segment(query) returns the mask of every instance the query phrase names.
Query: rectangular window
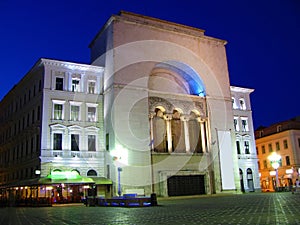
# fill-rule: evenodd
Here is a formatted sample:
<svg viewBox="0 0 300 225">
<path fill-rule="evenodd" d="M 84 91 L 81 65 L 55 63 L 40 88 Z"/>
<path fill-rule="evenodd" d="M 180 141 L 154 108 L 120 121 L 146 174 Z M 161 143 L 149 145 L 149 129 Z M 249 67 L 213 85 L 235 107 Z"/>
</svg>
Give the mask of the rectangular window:
<svg viewBox="0 0 300 225">
<path fill-rule="evenodd" d="M 96 120 L 96 108 L 94 107 L 88 107 L 88 121 L 91 122 L 95 122 Z"/>
<path fill-rule="evenodd" d="M 276 142 L 276 151 L 279 151 L 280 149 L 280 147 L 279 142 Z"/>
<path fill-rule="evenodd" d="M 262 154 L 265 154 L 265 146 L 263 144 L 262 149 Z"/>
<path fill-rule="evenodd" d="M 237 107 L 236 102 L 234 97 L 232 97 L 232 103 L 233 109 L 237 109 Z"/>
<path fill-rule="evenodd" d="M 32 124 L 35 122 L 35 110 L 33 110 L 32 113 L 32 122 L 31 120 Z"/>
<path fill-rule="evenodd" d="M 265 169 L 269 168 L 267 166 L 267 160 L 264 160 L 263 163 L 264 169 Z"/>
<path fill-rule="evenodd" d="M 88 151 L 96 151 L 96 136 L 94 135 L 88 135 Z"/>
<path fill-rule="evenodd" d="M 63 78 L 59 77 L 56 77 L 56 84 L 55 89 L 58 90 L 63 90 Z"/>
<path fill-rule="evenodd" d="M 59 104 L 54 104 L 54 119 L 61 120 L 62 118 L 63 109 L 63 105 Z"/>
<path fill-rule="evenodd" d="M 109 148 L 109 133 L 106 133 L 106 149 L 108 152 Z"/>
<path fill-rule="evenodd" d="M 240 142 L 238 141 L 236 141 L 237 150 L 237 154 L 241 154 L 240 147 Z"/>
<path fill-rule="evenodd" d="M 290 164 L 290 157 L 288 156 L 286 156 L 286 165 L 289 166 Z"/>
<path fill-rule="evenodd" d="M 79 135 L 77 134 L 71 134 L 71 151 L 79 151 Z"/>
<path fill-rule="evenodd" d="M 39 135 L 36 135 L 36 152 L 39 152 L 39 147 L 40 149 L 39 142 Z"/>
<path fill-rule="evenodd" d="M 95 94 L 95 83 L 96 85 L 95 81 L 89 81 L 88 84 L 88 93 L 91 94 Z"/>
<path fill-rule="evenodd" d="M 37 120 L 40 120 L 40 106 L 38 106 L 37 113 Z"/>
<path fill-rule="evenodd" d="M 31 153 L 35 151 L 33 151 L 34 149 L 34 138 L 32 136 L 31 141 L 31 147 L 30 151 Z"/>
<path fill-rule="evenodd" d="M 282 127 L 283 126 L 279 125 L 277 127 L 277 132 L 281 132 L 282 131 Z"/>
<path fill-rule="evenodd" d="M 245 154 L 250 154 L 249 141 L 244 141 L 245 150 Z"/>
<path fill-rule="evenodd" d="M 80 91 L 80 87 L 79 89 L 80 85 L 80 80 L 76 78 L 73 78 L 72 81 L 72 92 L 79 92 Z"/>
<path fill-rule="evenodd" d="M 238 119 L 236 118 L 234 118 L 234 127 L 235 131 L 239 131 Z"/>
<path fill-rule="evenodd" d="M 269 152 L 273 152 L 272 145 L 273 144 L 268 144 L 268 146 Z"/>
<path fill-rule="evenodd" d="M 62 134 L 58 133 L 54 133 L 53 138 L 53 149 L 56 150 L 62 150 Z"/>
<path fill-rule="evenodd" d="M 244 99 L 240 99 L 239 101 L 240 103 L 240 107 L 243 111 L 244 110 L 246 109 L 245 100 Z"/>
<path fill-rule="evenodd" d="M 242 131 L 249 131 L 247 120 L 248 119 L 242 119 Z"/>
<path fill-rule="evenodd" d="M 75 105 L 71 105 L 71 112 L 70 119 L 73 121 L 79 121 L 80 107 Z"/>
<path fill-rule="evenodd" d="M 300 138 L 298 138 L 298 146 L 300 149 Z"/>
<path fill-rule="evenodd" d="M 285 140 L 283 141 L 284 147 L 284 149 L 287 149 L 288 148 L 288 144 L 287 140 Z"/>
</svg>

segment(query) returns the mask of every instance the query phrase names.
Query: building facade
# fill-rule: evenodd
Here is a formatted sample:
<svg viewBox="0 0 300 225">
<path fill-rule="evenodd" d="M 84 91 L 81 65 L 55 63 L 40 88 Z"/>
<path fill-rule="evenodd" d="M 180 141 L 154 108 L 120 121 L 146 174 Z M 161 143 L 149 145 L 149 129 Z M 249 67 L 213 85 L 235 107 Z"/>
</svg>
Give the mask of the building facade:
<svg viewBox="0 0 300 225">
<path fill-rule="evenodd" d="M 41 59 L 19 83 L 1 100 L 0 155 L 1 164 L 0 183 L 10 195 L 23 186 L 35 188 L 31 194 L 56 197 L 88 194 L 91 190 L 95 195 L 108 197 L 130 193 L 145 195 L 155 193 L 160 196 L 171 196 L 231 192 L 252 191 L 259 188 L 254 145 L 251 110 L 249 96 L 253 89 L 230 87 L 225 48 L 226 41 L 206 36 L 202 30 L 123 11 L 118 15 L 113 15 L 90 43 L 91 65 L 45 59 Z M 239 110 L 233 107 L 232 98 L 242 96 L 247 106 L 245 110 Z M 250 147 L 242 153 L 236 150 L 237 139 L 241 142 L 247 139 Z M 242 128 L 246 117 L 248 130 L 236 130 L 235 118 L 239 118 Z"/>
<path fill-rule="evenodd" d="M 300 169 L 300 121 L 299 117 L 273 124 L 268 127 L 260 127 L 255 131 L 256 145 L 259 161 L 260 180 L 262 191 L 275 191 L 277 187 L 280 190 L 290 190 L 291 186 L 295 185 L 296 179 L 299 179 Z M 272 158 L 269 157 L 275 154 L 278 156 L 278 168 L 272 166 Z"/>
<path fill-rule="evenodd" d="M 54 202 L 61 201 L 67 198 L 68 201 L 80 201 L 86 191 L 82 184 L 101 184 L 101 180 L 105 175 L 105 154 L 103 128 L 103 101 L 102 88 L 103 68 L 94 66 L 46 59 L 40 59 L 24 78 L 7 94 L 1 102 L 1 167 L 0 181 L 2 185 L 13 188 L 5 190 L 11 198 L 34 198 L 38 196 L 51 197 Z M 105 196 L 110 189 L 97 185 L 98 193 Z M 31 188 L 18 189 L 24 186 Z M 85 179 L 92 177 L 96 180 Z"/>
<path fill-rule="evenodd" d="M 258 166 L 258 161 L 255 142 L 254 133 L 252 114 L 250 99 L 250 95 L 255 89 L 251 89 L 231 86 L 232 101 L 234 117 L 233 119 L 234 123 L 234 127 L 236 140 L 236 149 L 238 157 L 238 161 L 240 178 L 241 188 L 242 192 L 251 192 L 256 190 L 260 190 L 260 182 Z"/>
</svg>

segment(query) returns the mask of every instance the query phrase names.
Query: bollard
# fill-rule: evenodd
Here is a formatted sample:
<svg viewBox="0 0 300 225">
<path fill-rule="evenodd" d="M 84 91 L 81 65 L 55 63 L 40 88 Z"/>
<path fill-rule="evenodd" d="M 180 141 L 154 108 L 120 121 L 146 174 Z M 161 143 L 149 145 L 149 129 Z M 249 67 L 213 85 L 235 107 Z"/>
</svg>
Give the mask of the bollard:
<svg viewBox="0 0 300 225">
<path fill-rule="evenodd" d="M 156 193 L 152 193 L 151 196 L 151 206 L 157 206 L 158 205 L 157 202 L 157 198 Z"/>
</svg>

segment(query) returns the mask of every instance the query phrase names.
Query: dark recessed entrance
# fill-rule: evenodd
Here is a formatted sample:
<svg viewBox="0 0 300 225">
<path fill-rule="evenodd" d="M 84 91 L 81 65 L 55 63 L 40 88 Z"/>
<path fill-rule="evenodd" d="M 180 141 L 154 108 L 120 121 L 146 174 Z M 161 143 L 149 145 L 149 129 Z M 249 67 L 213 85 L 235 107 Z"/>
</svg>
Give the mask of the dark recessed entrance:
<svg viewBox="0 0 300 225">
<path fill-rule="evenodd" d="M 192 195 L 205 194 L 204 175 L 191 175 L 187 176 L 173 176 L 169 178 L 168 179 L 168 194 L 169 196 L 173 196 Z"/>
</svg>

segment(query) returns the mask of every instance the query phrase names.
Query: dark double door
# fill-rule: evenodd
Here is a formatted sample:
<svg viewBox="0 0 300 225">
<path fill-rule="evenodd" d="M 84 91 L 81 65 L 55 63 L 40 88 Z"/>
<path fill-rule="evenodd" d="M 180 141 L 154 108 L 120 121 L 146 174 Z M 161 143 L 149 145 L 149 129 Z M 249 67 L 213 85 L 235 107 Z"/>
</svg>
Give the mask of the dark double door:
<svg viewBox="0 0 300 225">
<path fill-rule="evenodd" d="M 171 196 L 195 195 L 204 194 L 205 194 L 205 192 L 204 175 L 191 175 L 187 176 L 173 176 L 169 178 L 168 179 L 168 195 Z"/>
</svg>

